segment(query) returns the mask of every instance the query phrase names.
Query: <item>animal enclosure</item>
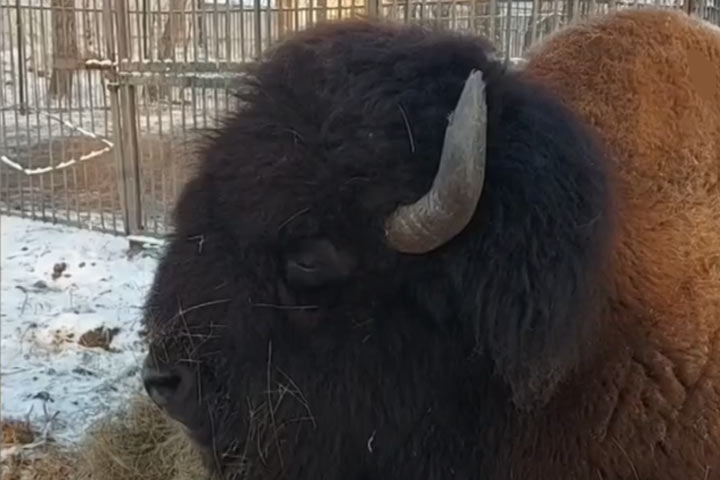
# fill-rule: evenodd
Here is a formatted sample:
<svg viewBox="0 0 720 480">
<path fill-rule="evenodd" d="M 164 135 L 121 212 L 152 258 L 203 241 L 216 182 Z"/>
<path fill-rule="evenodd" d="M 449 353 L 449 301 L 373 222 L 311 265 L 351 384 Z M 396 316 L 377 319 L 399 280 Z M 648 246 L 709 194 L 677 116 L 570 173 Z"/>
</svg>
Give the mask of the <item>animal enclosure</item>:
<svg viewBox="0 0 720 480">
<path fill-rule="evenodd" d="M 116 233 L 161 237 L 172 230 L 170 211 L 198 153 L 196 142 L 233 104 L 233 78 L 262 51 L 287 34 L 322 21 L 361 15 L 376 16 L 406 22 L 417 22 L 477 33 L 493 40 L 505 60 L 521 58 L 529 46 L 573 20 L 622 8 L 641 8 L 651 5 L 680 9 L 720 25 L 720 2 L 714 0 L 417 0 L 0 0 L 0 212 Z"/>
</svg>

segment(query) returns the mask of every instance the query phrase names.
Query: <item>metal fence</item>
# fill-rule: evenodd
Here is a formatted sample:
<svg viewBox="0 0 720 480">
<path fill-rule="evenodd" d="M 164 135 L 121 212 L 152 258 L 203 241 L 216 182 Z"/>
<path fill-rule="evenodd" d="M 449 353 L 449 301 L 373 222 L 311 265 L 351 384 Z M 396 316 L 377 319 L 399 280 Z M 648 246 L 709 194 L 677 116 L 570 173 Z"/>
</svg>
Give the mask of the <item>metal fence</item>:
<svg viewBox="0 0 720 480">
<path fill-rule="evenodd" d="M 376 15 L 407 22 L 433 23 L 448 28 L 470 31 L 489 37 L 507 57 L 521 57 L 529 46 L 572 20 L 621 8 L 640 8 L 651 4 L 683 9 L 720 25 L 720 0 L 630 0 L 476 0 L 0 0 L 0 212 L 123 234 L 162 236 L 172 229 L 169 213 L 197 155 L 195 140 L 204 129 L 213 127 L 222 114 L 232 107 L 232 80 L 242 66 L 284 35 L 320 21 L 359 15 Z"/>
</svg>

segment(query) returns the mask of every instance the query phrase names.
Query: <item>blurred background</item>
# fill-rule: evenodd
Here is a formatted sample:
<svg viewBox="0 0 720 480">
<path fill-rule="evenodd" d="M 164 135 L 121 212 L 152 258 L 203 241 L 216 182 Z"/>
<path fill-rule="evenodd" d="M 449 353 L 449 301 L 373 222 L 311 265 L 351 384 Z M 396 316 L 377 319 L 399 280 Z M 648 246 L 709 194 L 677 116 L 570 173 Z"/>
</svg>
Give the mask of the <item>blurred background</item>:
<svg viewBox="0 0 720 480">
<path fill-rule="evenodd" d="M 520 62 L 529 46 L 571 21 L 618 9 L 657 6 L 679 9 L 720 25 L 720 0 L 353 0 L 0 0 L 0 213 L 126 235 L 160 238 L 172 230 L 169 215 L 197 151 L 193 141 L 203 129 L 210 128 L 233 104 L 232 87 L 238 71 L 270 45 L 294 31 L 320 21 L 359 15 L 378 16 L 405 22 L 417 22 L 481 34 L 493 40 L 507 61 Z"/>
</svg>

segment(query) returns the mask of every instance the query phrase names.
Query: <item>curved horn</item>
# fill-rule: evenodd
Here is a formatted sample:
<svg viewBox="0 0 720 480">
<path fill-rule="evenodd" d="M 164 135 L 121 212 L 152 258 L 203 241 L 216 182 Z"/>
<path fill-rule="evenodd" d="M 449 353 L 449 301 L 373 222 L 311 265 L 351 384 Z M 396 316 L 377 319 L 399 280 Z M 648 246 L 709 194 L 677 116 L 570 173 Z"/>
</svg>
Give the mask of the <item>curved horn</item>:
<svg viewBox="0 0 720 480">
<path fill-rule="evenodd" d="M 475 211 L 483 188 L 486 158 L 487 107 L 485 97 L 485 87 L 481 72 L 473 70 L 467 79 L 446 131 L 439 168 L 430 190 L 413 204 L 398 207 L 386 220 L 385 226 L 386 240 L 391 248 L 404 253 L 423 254 L 440 247 L 462 231 L 467 226 Z"/>
</svg>

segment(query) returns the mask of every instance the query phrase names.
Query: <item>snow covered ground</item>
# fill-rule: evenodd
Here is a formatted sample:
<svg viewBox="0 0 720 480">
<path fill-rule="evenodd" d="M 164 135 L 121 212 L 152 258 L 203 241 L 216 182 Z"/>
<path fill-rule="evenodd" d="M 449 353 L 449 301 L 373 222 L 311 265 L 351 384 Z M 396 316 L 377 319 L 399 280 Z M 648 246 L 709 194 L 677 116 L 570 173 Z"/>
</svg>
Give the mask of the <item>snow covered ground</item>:
<svg viewBox="0 0 720 480">
<path fill-rule="evenodd" d="M 133 254 L 126 239 L 110 235 L 13 217 L 0 216 L 1 241 L 0 372 L 3 418 L 29 419 L 39 433 L 46 429 L 55 440 L 64 443 L 77 441 L 92 422 L 127 399 L 132 392 L 141 389 L 139 370 L 144 354 L 144 346 L 140 335 L 141 307 L 156 265 L 156 256 L 144 251 Z M 81 336 L 99 327 L 118 330 L 108 348 L 82 346 Z"/>
</svg>

